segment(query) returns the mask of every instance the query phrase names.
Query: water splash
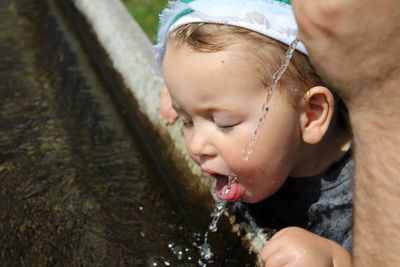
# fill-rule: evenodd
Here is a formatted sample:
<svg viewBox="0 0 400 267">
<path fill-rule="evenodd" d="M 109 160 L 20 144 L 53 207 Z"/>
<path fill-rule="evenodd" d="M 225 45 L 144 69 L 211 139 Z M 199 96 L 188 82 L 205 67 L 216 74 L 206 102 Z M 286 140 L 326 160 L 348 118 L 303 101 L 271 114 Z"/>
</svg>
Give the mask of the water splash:
<svg viewBox="0 0 400 267">
<path fill-rule="evenodd" d="M 200 267 L 205 267 L 209 264 L 215 263 L 214 260 L 214 254 L 208 241 L 208 237 L 210 233 L 217 232 L 218 228 L 217 227 L 218 222 L 224 211 L 227 201 L 217 200 L 214 209 L 210 215 L 212 219 L 205 234 L 198 233 L 194 233 L 192 237 L 193 237 L 194 241 L 191 248 L 185 246 L 185 245 L 173 243 L 173 242 L 168 244 L 169 249 L 176 258 L 180 261 L 185 260 L 194 262 L 197 258 L 197 265 Z M 235 177 L 232 177 L 233 182 Z M 194 248 L 196 251 L 191 250 Z"/>
<path fill-rule="evenodd" d="M 285 54 L 283 61 L 278 69 L 274 74 L 272 78 L 272 83 L 267 89 L 267 94 L 264 103 L 262 107 L 262 113 L 255 131 L 254 131 L 249 143 L 245 147 L 242 152 L 242 158 L 246 161 L 248 161 L 251 154 L 254 150 L 254 146 L 259 133 L 262 126 L 264 122 L 269 109 L 269 102 L 271 97 L 275 91 L 278 83 L 283 74 L 286 70 L 288 66 L 293 55 L 294 51 L 299 41 L 297 37 L 290 45 L 288 49 Z"/>
<path fill-rule="evenodd" d="M 190 262 L 191 261 L 194 259 L 192 250 L 188 247 L 186 247 L 183 245 L 177 244 L 172 242 L 168 244 L 168 248 L 179 261 L 185 260 Z"/>
<path fill-rule="evenodd" d="M 205 234 L 195 233 L 193 235 L 193 239 L 196 240 L 192 243 L 193 248 L 186 247 L 184 245 L 173 243 L 168 244 L 169 249 L 175 256 L 179 261 L 185 260 L 194 262 L 197 258 L 197 265 L 200 267 L 205 267 L 209 264 L 215 263 L 214 260 L 214 254 L 208 241 L 208 237 L 210 233 L 217 232 L 218 228 L 217 227 L 218 222 L 224 211 L 227 201 L 217 200 L 215 207 L 210 216 L 212 219 Z M 196 253 L 191 249 L 194 248 L 198 252 Z"/>
<path fill-rule="evenodd" d="M 228 202 L 220 200 L 216 200 L 216 205 L 212 213 L 211 214 L 212 219 L 210 224 L 209 225 L 208 229 L 205 234 L 203 243 L 199 248 L 201 258 L 198 262 L 199 266 L 204 267 L 208 265 L 206 264 L 213 263 L 213 259 L 214 255 L 208 242 L 208 237 L 209 233 L 218 231 L 217 224 L 225 209 L 226 203 Z"/>
</svg>

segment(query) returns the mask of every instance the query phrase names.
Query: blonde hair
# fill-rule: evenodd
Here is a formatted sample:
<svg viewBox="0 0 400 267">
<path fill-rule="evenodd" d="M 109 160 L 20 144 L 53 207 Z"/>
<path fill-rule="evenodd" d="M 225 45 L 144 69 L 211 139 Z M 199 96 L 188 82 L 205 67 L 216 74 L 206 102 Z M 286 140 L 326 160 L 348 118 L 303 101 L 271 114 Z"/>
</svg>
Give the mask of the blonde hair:
<svg viewBox="0 0 400 267">
<path fill-rule="evenodd" d="M 234 45 L 243 45 L 245 53 L 248 53 L 249 57 L 254 59 L 260 72 L 260 79 L 266 88 L 271 84 L 273 74 L 279 67 L 283 60 L 284 55 L 288 47 L 280 42 L 255 32 L 239 27 L 229 25 L 205 23 L 190 23 L 182 26 L 171 32 L 169 38 L 168 42 L 179 46 L 185 44 L 196 51 L 207 52 L 217 52 Z M 295 104 L 303 97 L 307 90 L 314 86 L 322 84 L 322 82 L 309 62 L 307 57 L 299 52 L 295 51 L 290 64 L 278 84 L 278 90 L 288 95 L 290 100 Z"/>
</svg>

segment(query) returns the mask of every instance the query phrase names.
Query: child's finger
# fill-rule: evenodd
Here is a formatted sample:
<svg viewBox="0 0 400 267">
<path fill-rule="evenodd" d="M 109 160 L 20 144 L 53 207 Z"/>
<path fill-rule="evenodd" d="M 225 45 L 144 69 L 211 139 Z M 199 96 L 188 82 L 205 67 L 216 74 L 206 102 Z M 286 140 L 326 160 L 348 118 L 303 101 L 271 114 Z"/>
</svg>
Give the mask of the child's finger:
<svg viewBox="0 0 400 267">
<path fill-rule="evenodd" d="M 280 239 L 279 241 L 279 237 L 284 234 L 277 235 L 279 236 L 275 237 L 279 232 L 272 237 L 262 249 L 260 252 L 260 256 L 264 263 L 268 263 L 267 262 L 272 260 L 272 262 L 279 262 L 278 259 L 279 259 L 279 255 L 283 255 L 281 251 L 282 243 Z M 270 266 L 268 265 L 263 265 L 266 266 Z"/>
<path fill-rule="evenodd" d="M 287 266 L 288 262 L 289 264 L 289 259 L 284 251 L 277 249 L 271 254 L 266 254 L 261 257 L 264 263 L 264 267 L 280 267 Z"/>
<path fill-rule="evenodd" d="M 289 228 L 285 228 L 281 230 L 276 233 L 271 237 L 269 241 L 275 240 L 281 237 L 287 233 L 287 229 Z"/>
<path fill-rule="evenodd" d="M 274 234 L 262 249 L 260 253 L 260 255 L 264 262 L 273 255 L 278 253 L 281 247 L 282 241 L 280 240 L 279 239 L 285 235 L 287 231 L 286 229 L 287 228 L 283 229 Z"/>
</svg>

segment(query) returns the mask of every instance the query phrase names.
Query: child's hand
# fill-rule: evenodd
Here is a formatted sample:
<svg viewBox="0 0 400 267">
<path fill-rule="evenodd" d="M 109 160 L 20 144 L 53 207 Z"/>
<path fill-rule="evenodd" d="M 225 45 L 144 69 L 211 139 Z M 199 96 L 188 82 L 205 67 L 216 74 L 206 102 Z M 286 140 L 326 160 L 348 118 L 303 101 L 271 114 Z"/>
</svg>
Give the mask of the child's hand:
<svg viewBox="0 0 400 267">
<path fill-rule="evenodd" d="M 333 267 L 342 267 L 351 266 L 351 259 L 350 255 L 346 250 L 336 243 L 332 241 L 298 227 L 288 227 L 275 234 L 263 248 L 260 253 L 262 259 L 265 267 Z"/>
<path fill-rule="evenodd" d="M 161 92 L 160 99 L 159 113 L 161 118 L 165 120 L 170 123 L 172 123 L 177 119 L 178 115 L 174 109 L 173 110 L 171 98 L 169 93 L 166 87 L 164 87 Z"/>
</svg>

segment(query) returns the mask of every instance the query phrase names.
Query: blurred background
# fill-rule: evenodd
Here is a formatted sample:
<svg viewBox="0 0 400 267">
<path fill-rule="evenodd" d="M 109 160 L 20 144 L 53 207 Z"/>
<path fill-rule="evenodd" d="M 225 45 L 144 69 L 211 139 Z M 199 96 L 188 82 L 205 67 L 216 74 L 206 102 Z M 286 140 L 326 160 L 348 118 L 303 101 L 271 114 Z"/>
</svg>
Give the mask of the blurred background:
<svg viewBox="0 0 400 267">
<path fill-rule="evenodd" d="M 158 16 L 161 11 L 167 6 L 169 0 L 123 0 L 123 2 L 131 14 L 140 25 L 147 35 L 152 42 L 156 42 L 156 36 L 158 24 Z"/>
</svg>

